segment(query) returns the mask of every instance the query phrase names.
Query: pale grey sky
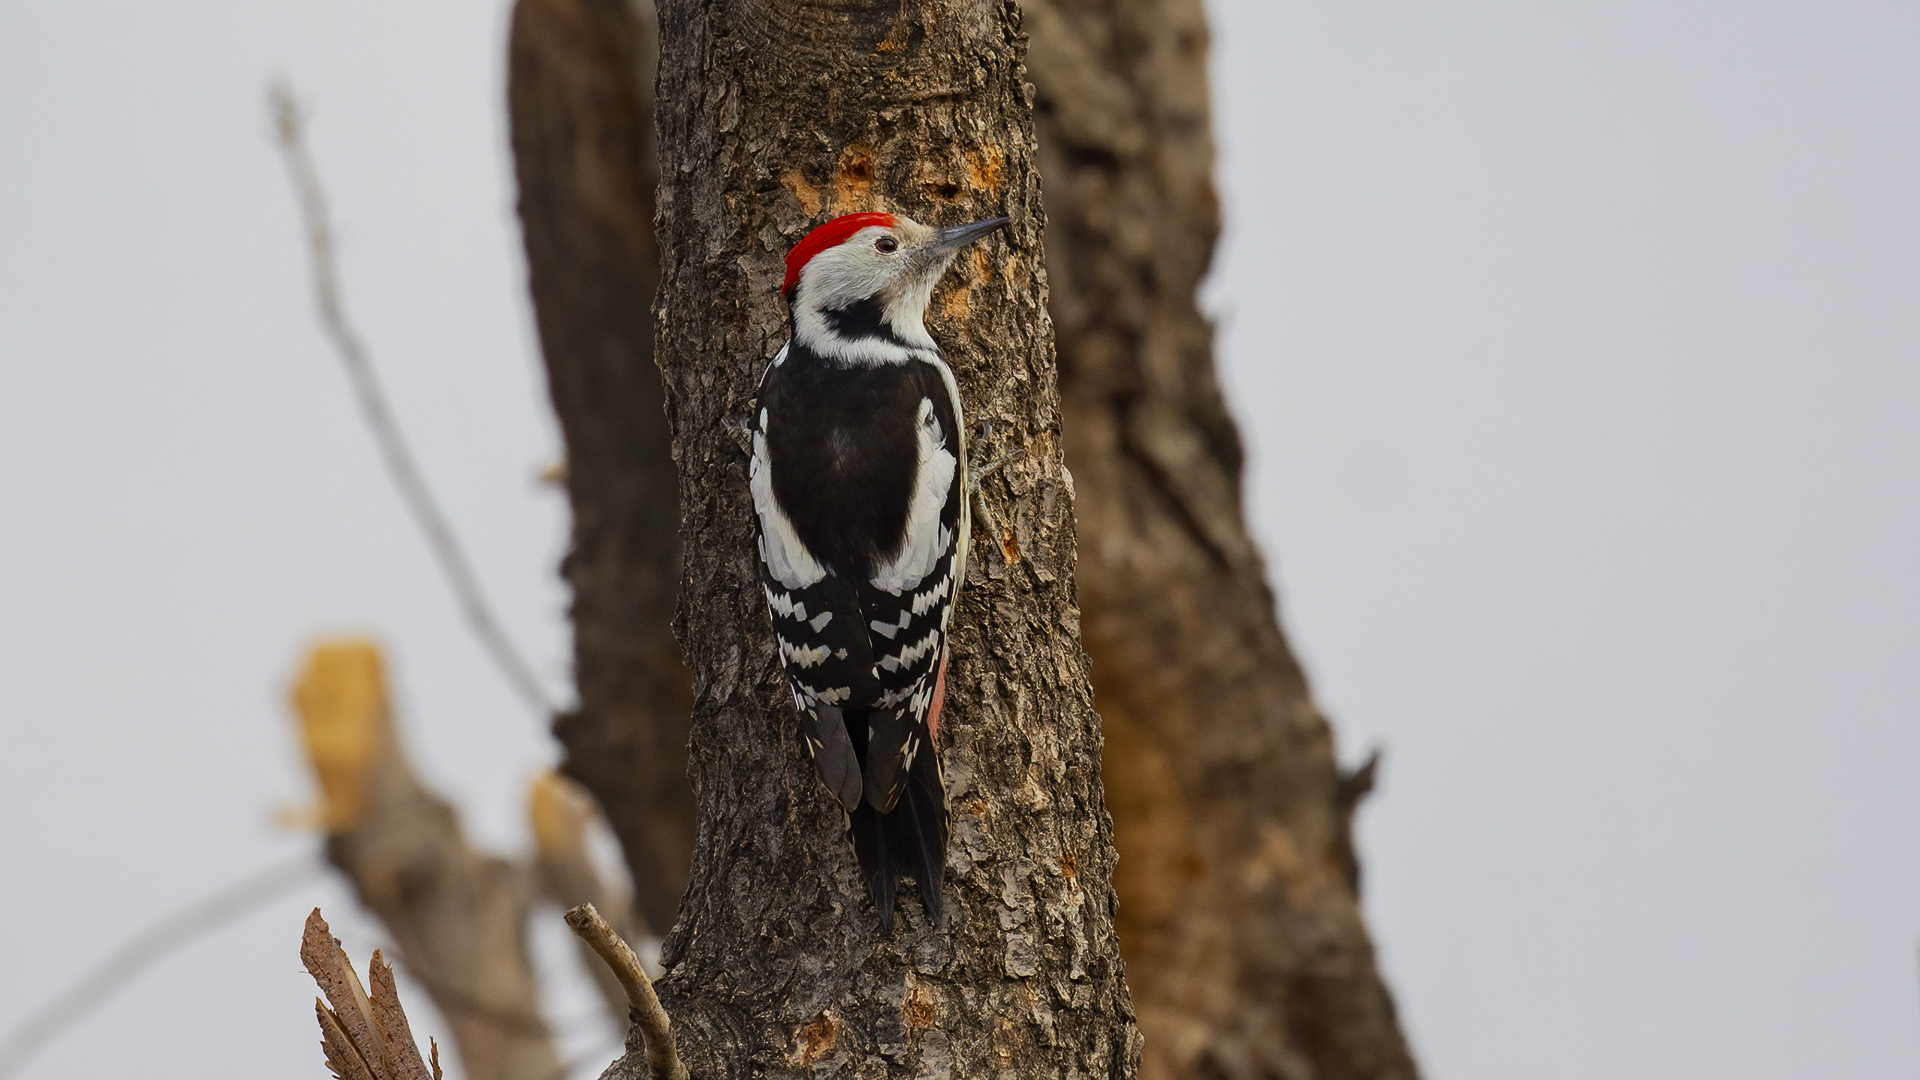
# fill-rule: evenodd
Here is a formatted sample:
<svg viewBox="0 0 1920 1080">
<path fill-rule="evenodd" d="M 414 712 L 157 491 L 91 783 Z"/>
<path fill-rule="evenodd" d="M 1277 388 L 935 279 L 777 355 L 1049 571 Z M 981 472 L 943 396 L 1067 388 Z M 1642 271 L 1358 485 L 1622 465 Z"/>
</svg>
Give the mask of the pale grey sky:
<svg viewBox="0 0 1920 1080">
<path fill-rule="evenodd" d="M 1421 1060 L 1434 1080 L 1920 1075 L 1920 124 L 1920 7 L 1896 3 L 1302 4 L 1223 0 L 1214 5 L 1227 238 L 1208 296 L 1253 461 L 1248 490 L 1293 634 L 1350 760 L 1385 746 L 1384 784 L 1361 818 L 1369 914 Z M 556 450 L 529 328 L 500 117 L 504 4 L 0 2 L 0 645 L 9 691 L 0 722 L 0 1031 L 110 944 L 62 936 L 77 917 L 131 926 L 312 842 L 271 827 L 273 809 L 310 798 L 284 715 L 284 687 L 304 640 L 329 630 L 372 630 L 388 641 L 414 755 L 490 844 L 518 846 L 520 785 L 554 755 L 465 631 L 385 477 L 311 317 L 291 200 L 266 136 L 260 89 L 272 72 L 292 77 L 314 110 L 313 143 L 336 208 L 349 296 L 419 453 L 513 630 L 560 694 L 566 661 L 560 500 L 531 481 Z M 358 958 L 381 939 L 336 885 L 317 884 L 173 958 L 48 1052 L 25 1076 L 319 1076 L 308 982 L 292 952 L 302 913 L 322 903 Z M 196 1022 L 224 1012 L 247 1034 L 230 1059 L 207 1064 Z M 580 1041 L 593 1038 L 590 1001 L 573 995 L 560 1017 Z"/>
</svg>

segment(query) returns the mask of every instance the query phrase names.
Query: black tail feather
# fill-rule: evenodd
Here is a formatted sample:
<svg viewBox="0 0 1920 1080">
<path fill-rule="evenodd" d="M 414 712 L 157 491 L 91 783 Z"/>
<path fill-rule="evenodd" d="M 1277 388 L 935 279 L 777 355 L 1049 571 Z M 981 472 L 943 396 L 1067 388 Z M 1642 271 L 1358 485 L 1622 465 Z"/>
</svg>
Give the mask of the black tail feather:
<svg viewBox="0 0 1920 1080">
<path fill-rule="evenodd" d="M 849 815 L 853 846 L 878 913 L 883 934 L 891 936 L 893 928 L 893 913 L 898 874 L 890 842 L 892 830 L 884 816 L 863 799 Z"/>
<path fill-rule="evenodd" d="M 935 748 L 929 744 L 916 756 L 903 798 L 891 816 L 899 820 L 902 842 L 897 850 L 907 857 L 902 868 L 912 873 L 917 881 L 922 902 L 932 924 L 937 927 L 942 921 L 941 896 L 948 835 L 947 808 Z"/>
<path fill-rule="evenodd" d="M 947 808 L 935 749 L 929 746 L 916 755 L 905 790 L 892 811 L 883 815 L 864 799 L 849 815 L 852 844 L 877 909 L 883 934 L 892 935 L 897 890 L 901 876 L 912 876 L 918 884 L 918 893 L 930 921 L 937 927 L 942 919 L 941 893 L 948 833 Z M 864 715 L 855 721 L 853 711 L 848 711 L 849 727 L 857 723 L 864 727 Z M 864 738 L 856 736 L 855 747 L 864 752 Z"/>
</svg>

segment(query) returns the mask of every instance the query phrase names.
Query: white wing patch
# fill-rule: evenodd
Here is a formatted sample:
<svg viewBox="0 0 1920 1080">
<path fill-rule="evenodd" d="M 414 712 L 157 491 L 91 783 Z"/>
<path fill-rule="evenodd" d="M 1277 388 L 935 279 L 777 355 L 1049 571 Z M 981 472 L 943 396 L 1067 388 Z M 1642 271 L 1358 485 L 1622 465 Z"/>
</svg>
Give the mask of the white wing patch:
<svg viewBox="0 0 1920 1080">
<path fill-rule="evenodd" d="M 958 446 L 954 449 L 960 467 L 956 480 L 963 486 L 959 504 L 958 535 L 952 570 L 955 599 L 965 582 L 971 535 L 971 492 L 967 491 L 967 428 L 956 378 L 952 370 L 936 350 L 923 356 L 941 375 L 955 419 Z"/>
<path fill-rule="evenodd" d="M 941 526 L 940 517 L 953 483 L 958 479 L 956 456 L 945 444 L 931 399 L 923 398 L 918 413 L 919 466 L 909 507 L 905 540 L 899 553 L 892 561 L 881 567 L 870 582 L 875 588 L 897 595 L 919 584 L 932 570 L 952 539 L 950 531 Z"/>
<path fill-rule="evenodd" d="M 807 588 L 826 577 L 826 571 L 800 541 L 792 523 L 775 498 L 772 489 L 771 465 L 766 444 L 767 411 L 763 408 L 759 414 L 759 422 L 753 435 L 753 454 L 750 466 L 750 486 L 756 513 L 761 523 L 759 553 L 771 576 L 787 589 Z"/>
</svg>

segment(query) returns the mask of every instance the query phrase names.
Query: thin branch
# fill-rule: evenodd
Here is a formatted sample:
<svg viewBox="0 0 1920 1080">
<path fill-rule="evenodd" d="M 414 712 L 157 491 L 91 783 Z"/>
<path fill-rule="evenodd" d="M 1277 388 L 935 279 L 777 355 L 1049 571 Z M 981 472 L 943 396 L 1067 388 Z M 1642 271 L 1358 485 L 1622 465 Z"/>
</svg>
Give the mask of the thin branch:
<svg viewBox="0 0 1920 1080">
<path fill-rule="evenodd" d="M 648 929 L 626 888 L 601 874 L 590 850 L 589 831 L 595 823 L 605 824 L 591 796 L 583 787 L 552 769 L 536 778 L 528 787 L 527 810 L 535 845 L 535 857 L 531 863 L 540 892 L 564 910 L 587 902 L 627 916 L 617 928 L 631 940 L 643 940 Z M 620 1027 L 628 1010 L 625 990 L 608 966 L 600 963 L 585 939 L 576 942 L 608 1009 L 608 1014 Z"/>
<path fill-rule="evenodd" d="M 591 946 L 614 972 L 627 993 L 631 1022 L 640 1028 L 644 1036 L 647 1065 L 653 1080 L 688 1080 L 688 1072 L 678 1056 L 667 1015 L 637 956 L 625 940 L 618 935 L 591 904 L 582 904 L 565 912 L 566 922 L 574 932 Z"/>
<path fill-rule="evenodd" d="M 156 922 L 123 943 L 77 982 L 19 1022 L 0 1044 L 0 1080 L 16 1076 L 32 1057 L 159 961 L 179 949 L 321 876 L 322 866 L 309 854 L 253 874 Z"/>
<path fill-rule="evenodd" d="M 321 182 L 304 139 L 305 117 L 289 86 L 274 82 L 267 91 L 276 140 L 292 180 L 306 232 L 317 308 L 322 327 L 343 363 L 361 409 L 395 483 L 447 579 L 470 626 L 505 677 L 528 706 L 544 719 L 554 710 L 533 671 L 501 627 L 456 536 L 431 493 L 381 389 L 367 347 L 347 317 L 339 285 L 334 241 Z"/>
</svg>

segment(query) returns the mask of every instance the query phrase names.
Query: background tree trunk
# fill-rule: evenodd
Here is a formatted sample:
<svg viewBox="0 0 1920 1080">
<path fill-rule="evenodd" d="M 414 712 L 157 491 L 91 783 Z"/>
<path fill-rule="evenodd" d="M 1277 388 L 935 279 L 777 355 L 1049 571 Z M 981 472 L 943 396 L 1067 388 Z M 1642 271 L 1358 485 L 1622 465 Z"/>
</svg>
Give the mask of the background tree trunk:
<svg viewBox="0 0 1920 1080">
<path fill-rule="evenodd" d="M 1079 595 L 1106 745 L 1104 769 L 1119 851 L 1120 936 L 1146 1047 L 1142 1078 L 1402 1078 L 1416 1075 L 1359 912 L 1348 824 L 1357 789 L 1340 785 L 1331 733 L 1280 630 L 1262 559 L 1245 526 L 1240 497 L 1241 446 L 1215 377 L 1211 328 L 1195 301 L 1218 231 L 1206 62 L 1208 34 L 1201 0 L 1026 0 L 1038 121 L 1068 460 L 1078 487 Z"/>
<path fill-rule="evenodd" d="M 847 1076 L 1130 1076 L 1139 1050 L 1113 935 L 1112 852 L 1098 769 L 1099 740 L 1073 598 L 1073 491 L 1061 459 L 1055 372 L 1045 294 L 1039 190 L 1017 7 L 992 0 L 893 0 L 877 6 L 750 0 L 669 0 L 661 5 L 660 148 L 661 358 L 684 513 L 680 635 L 694 672 L 692 775 L 701 831 L 681 920 L 665 943 L 663 995 L 694 1073 L 703 1077 L 805 1075 L 821 1065 Z M 969 580 L 958 609 L 942 734 L 954 829 L 944 929 L 930 930 L 912 904 L 892 941 L 883 940 L 845 835 L 845 816 L 797 748 L 791 699 L 781 685 L 757 569 L 740 422 L 787 327 L 779 290 L 784 252 L 824 215 L 883 205 L 944 225 L 1007 212 L 1015 224 L 962 260 L 935 298 L 932 325 L 958 375 L 970 425 L 991 420 L 997 433 L 985 452 L 1023 446 L 1029 452 L 988 485 L 1005 537 L 976 534 Z"/>
<path fill-rule="evenodd" d="M 655 21 L 650 7 L 609 0 L 520 0 L 514 8 L 510 46 L 509 104 L 531 290 L 553 401 L 565 439 L 574 538 L 563 571 L 572 588 L 578 708 L 554 726 L 567 752 L 563 770 L 593 791 L 616 834 L 633 875 L 636 905 L 656 935 L 671 927 L 691 863 L 694 831 L 691 792 L 686 776 L 690 680 L 670 627 L 680 571 L 677 483 L 667 442 L 660 377 L 654 363 L 652 303 L 660 266 L 652 225 L 657 174 L 651 113 Z"/>
<path fill-rule="evenodd" d="M 1279 628 L 1263 565 L 1240 512 L 1240 443 L 1214 377 L 1210 327 L 1194 302 L 1218 229 L 1206 72 L 1207 30 L 1199 0 L 1028 0 L 1040 157 L 1053 222 L 1048 238 L 1068 455 L 1079 490 L 1079 585 L 1106 734 L 1105 765 L 1121 861 L 1119 928 L 1147 1044 L 1143 1076 L 1405 1077 L 1415 1074 L 1360 918 L 1348 821 L 1360 786 L 1339 782 L 1331 737 Z M 631 296 L 652 287 L 651 189 L 635 178 L 652 153 L 621 102 L 620 62 L 649 69 L 650 12 L 629 26 L 618 0 L 521 0 L 516 13 L 512 100 L 521 184 L 560 206 L 523 201 L 536 293 L 577 290 L 600 299 L 567 309 L 550 295 L 539 309 L 569 450 L 596 439 L 662 448 L 644 459 L 646 491 L 659 493 L 668 475 L 663 434 L 617 432 L 658 415 L 642 396 L 651 344 Z M 627 519 L 591 505 L 634 506 L 614 468 L 591 486 L 577 458 L 573 480 L 583 708 L 562 727 L 573 766 L 611 810 L 638 876 L 644 871 L 649 800 L 678 781 L 673 712 L 618 707 L 618 649 L 599 652 L 606 678 L 589 679 L 591 642 L 632 640 L 588 625 L 617 624 L 633 590 L 612 573 L 587 577 L 580 551 L 625 551 L 584 522 Z M 773 154 L 727 194 L 765 198 L 769 175 L 784 188 L 750 225 L 776 233 L 757 247 L 730 233 L 715 249 L 769 261 L 807 221 L 888 198 L 913 213 L 960 198 L 969 186 L 942 151 L 897 182 L 875 160 L 876 135 L 857 120 Z M 873 37 L 866 61 L 834 60 L 823 72 L 883 69 L 909 44 L 924 50 L 925 23 L 891 8 L 838 23 L 808 12 L 774 23 L 769 35 L 831 23 L 827 38 Z M 720 71 L 711 87 L 684 82 L 686 113 L 741 162 L 745 102 Z M 567 356 L 614 356 L 611 372 L 636 384 L 624 395 L 561 391 Z M 777 306 L 735 283 L 712 301 L 751 305 L 767 352 L 778 343 Z M 665 605 L 659 544 L 636 557 L 645 605 Z M 885 127 L 913 110 L 843 87 L 833 107 L 875 110 Z M 623 342 L 617 351 L 567 346 L 547 325 L 563 318 L 585 325 L 574 338 Z M 712 363 L 732 395 L 759 370 L 732 355 Z M 759 104 L 783 116 L 803 116 L 825 92 Z M 601 746 L 651 751 L 637 769 Z M 616 264 L 613 276 L 590 268 L 595 258 Z M 648 606 L 644 628 L 662 627 Z M 688 158 L 694 174 L 714 163 Z"/>
</svg>

